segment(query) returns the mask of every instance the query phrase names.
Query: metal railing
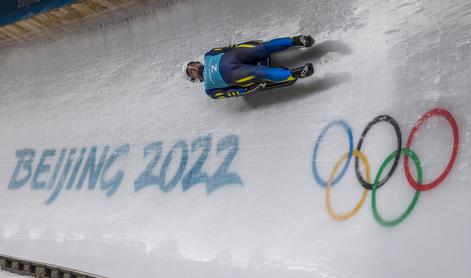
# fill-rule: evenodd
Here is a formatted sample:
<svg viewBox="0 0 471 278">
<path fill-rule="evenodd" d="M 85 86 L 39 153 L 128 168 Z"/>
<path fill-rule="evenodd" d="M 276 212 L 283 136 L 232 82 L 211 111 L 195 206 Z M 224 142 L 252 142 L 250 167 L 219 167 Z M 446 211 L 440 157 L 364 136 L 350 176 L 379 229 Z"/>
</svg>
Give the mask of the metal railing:
<svg viewBox="0 0 471 278">
<path fill-rule="evenodd" d="M 68 268 L 50 264 L 27 260 L 10 256 L 2 255 L 0 253 L 0 265 L 1 269 L 10 272 L 22 275 L 28 275 L 33 277 L 48 278 L 105 278 L 105 277 Z"/>
</svg>

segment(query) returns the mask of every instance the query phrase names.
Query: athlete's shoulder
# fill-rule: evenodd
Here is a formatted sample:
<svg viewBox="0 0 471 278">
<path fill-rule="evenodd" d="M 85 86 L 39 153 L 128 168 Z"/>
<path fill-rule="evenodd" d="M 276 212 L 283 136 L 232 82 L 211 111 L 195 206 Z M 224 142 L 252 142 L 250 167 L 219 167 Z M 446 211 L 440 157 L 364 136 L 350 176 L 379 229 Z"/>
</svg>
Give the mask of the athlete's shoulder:
<svg viewBox="0 0 471 278">
<path fill-rule="evenodd" d="M 205 56 L 210 55 L 212 56 L 215 55 L 229 51 L 236 48 L 249 48 L 254 47 L 264 42 L 261 40 L 253 40 L 251 41 L 245 42 L 237 44 L 232 44 L 225 47 L 217 47 L 212 49 L 205 54 Z"/>
<path fill-rule="evenodd" d="M 225 48 L 221 47 L 219 48 L 214 48 L 209 51 L 204 55 L 206 56 L 214 56 L 225 52 L 228 50 Z"/>
</svg>

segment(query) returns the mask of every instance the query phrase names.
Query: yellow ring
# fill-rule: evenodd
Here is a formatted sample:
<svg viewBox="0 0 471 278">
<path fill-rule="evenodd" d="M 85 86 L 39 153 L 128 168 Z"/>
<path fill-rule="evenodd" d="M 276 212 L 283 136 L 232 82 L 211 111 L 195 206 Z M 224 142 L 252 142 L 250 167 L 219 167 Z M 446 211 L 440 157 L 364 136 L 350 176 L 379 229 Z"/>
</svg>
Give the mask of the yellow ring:
<svg viewBox="0 0 471 278">
<path fill-rule="evenodd" d="M 336 164 L 330 176 L 326 186 L 326 208 L 328 213 L 332 219 L 339 221 L 343 221 L 348 219 L 355 215 L 359 211 L 366 199 L 368 191 L 367 189 L 364 189 L 360 200 L 357 204 L 351 211 L 344 214 L 338 214 L 333 211 L 331 204 L 330 197 L 330 193 L 332 186 L 333 181 L 341 164 L 348 159 L 349 153 L 345 153 Z M 359 158 L 365 167 L 366 174 L 366 180 L 369 184 L 371 182 L 370 177 L 370 168 L 368 160 L 364 154 L 360 151 L 356 150 L 352 152 L 352 156 Z"/>
</svg>

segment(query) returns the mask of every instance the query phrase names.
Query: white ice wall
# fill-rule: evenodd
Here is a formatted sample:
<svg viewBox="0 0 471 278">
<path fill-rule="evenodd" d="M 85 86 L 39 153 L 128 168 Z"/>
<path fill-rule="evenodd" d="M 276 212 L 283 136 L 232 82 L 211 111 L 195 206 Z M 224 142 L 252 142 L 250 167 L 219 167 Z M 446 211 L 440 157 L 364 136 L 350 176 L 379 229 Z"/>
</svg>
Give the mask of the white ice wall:
<svg viewBox="0 0 471 278">
<path fill-rule="evenodd" d="M 471 107 L 469 62 L 471 51 L 471 5 L 464 0 L 430 1 L 405 0 L 391 1 L 369 0 L 302 1 L 244 0 L 233 1 L 197 0 L 193 1 L 168 1 L 169 5 L 143 5 L 114 18 L 80 27 L 75 32 L 51 34 L 46 38 L 0 49 L 0 253 L 53 263 L 113 277 L 470 277 L 471 188 L 469 182 Z M 354 149 L 365 126 L 376 116 L 389 115 L 398 122 L 404 148 L 414 125 L 423 114 L 438 107 L 447 110 L 457 123 L 459 145 L 453 146 L 453 130 L 443 116 L 433 116 L 418 129 L 411 148 L 420 159 L 425 184 L 434 181 L 446 167 L 455 146 L 458 155 L 448 176 L 434 189 L 422 192 L 412 212 L 404 221 L 390 228 L 379 224 L 372 213 L 372 191 L 368 191 L 362 208 L 349 221 L 332 220 L 326 209 L 326 190 L 317 183 L 313 173 L 313 152 L 320 133 L 331 121 L 344 120 L 351 126 Z M 191 84 L 182 77 L 181 68 L 187 61 L 200 58 L 209 48 L 255 39 L 268 39 L 301 33 L 313 34 L 319 45 L 309 50 L 294 49 L 277 57 L 289 67 L 306 62 L 315 62 L 316 75 L 292 87 L 245 97 L 216 101 L 206 97 L 200 84 Z M 387 220 L 399 216 L 409 204 L 415 192 L 406 179 L 402 157 L 392 177 L 377 193 L 378 212 Z M 361 149 L 370 163 L 372 180 L 386 157 L 397 148 L 395 132 L 387 123 L 378 123 L 367 133 Z M 348 136 L 341 127 L 335 126 L 322 139 L 314 162 L 322 179 L 327 179 L 339 158 L 348 151 Z M 331 205 L 337 213 L 348 212 L 360 199 L 363 190 L 356 177 L 353 159 L 340 182 L 331 189 Z M 96 161 L 91 180 L 84 169 L 96 146 Z M 152 160 L 161 149 L 161 156 L 153 168 Z M 226 176 L 216 170 L 222 165 L 227 166 Z M 195 166 L 202 166 L 198 176 L 190 170 Z M 150 174 L 140 178 L 147 167 Z"/>
</svg>

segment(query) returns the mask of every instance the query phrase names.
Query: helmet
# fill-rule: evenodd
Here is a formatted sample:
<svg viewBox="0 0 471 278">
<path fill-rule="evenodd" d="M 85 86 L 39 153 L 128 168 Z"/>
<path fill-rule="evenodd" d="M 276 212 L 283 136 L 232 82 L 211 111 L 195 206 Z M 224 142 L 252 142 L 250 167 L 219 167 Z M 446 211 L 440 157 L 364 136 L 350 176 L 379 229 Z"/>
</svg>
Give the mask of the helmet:
<svg viewBox="0 0 471 278">
<path fill-rule="evenodd" d="M 190 81 L 192 82 L 196 82 L 197 80 L 201 82 L 203 81 L 203 72 L 204 66 L 198 61 L 191 61 L 183 68 L 185 73 L 185 77 Z M 199 76 L 195 77 L 195 71 L 197 76 L 198 75 Z"/>
</svg>

